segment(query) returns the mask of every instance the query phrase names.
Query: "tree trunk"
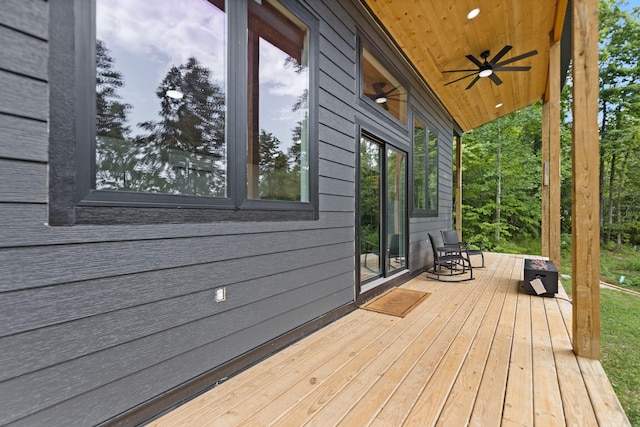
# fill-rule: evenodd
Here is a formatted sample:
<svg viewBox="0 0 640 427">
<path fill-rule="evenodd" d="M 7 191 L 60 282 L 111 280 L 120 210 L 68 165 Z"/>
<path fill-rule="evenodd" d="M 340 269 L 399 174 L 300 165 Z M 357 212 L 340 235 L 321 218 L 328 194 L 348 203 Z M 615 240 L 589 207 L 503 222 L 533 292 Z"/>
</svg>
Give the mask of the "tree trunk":
<svg viewBox="0 0 640 427">
<path fill-rule="evenodd" d="M 614 188 L 616 167 L 616 163 L 617 155 L 614 149 L 611 158 L 610 172 L 609 187 L 609 192 L 607 206 L 607 219 L 606 232 L 605 243 L 609 243 L 611 239 L 612 228 L 613 224 L 613 218 L 614 196 Z"/>
<path fill-rule="evenodd" d="M 600 204 L 599 208 L 600 212 L 599 222 L 600 228 L 600 242 L 603 243 L 604 239 L 603 227 L 604 223 L 604 157 L 605 152 L 604 149 L 604 144 L 601 143 L 599 148 L 600 152 L 599 177 L 599 199 Z M 606 126 L 608 118 L 607 113 L 607 103 L 605 99 L 601 99 L 601 110 L 603 115 L 599 135 L 605 135 L 606 130 Z"/>
<path fill-rule="evenodd" d="M 496 194 L 496 226 L 495 238 L 496 242 L 500 242 L 500 235 L 501 207 L 501 151 L 500 130 L 500 126 L 498 123 L 498 145 L 497 150 L 498 172 L 498 178 Z"/>
<path fill-rule="evenodd" d="M 617 231 L 616 246 L 616 250 L 620 250 L 622 245 L 622 225 L 621 192 L 623 185 L 623 179 L 626 174 L 626 170 L 629 153 L 630 149 L 627 149 L 624 155 L 620 176 L 617 188 Z"/>
</svg>

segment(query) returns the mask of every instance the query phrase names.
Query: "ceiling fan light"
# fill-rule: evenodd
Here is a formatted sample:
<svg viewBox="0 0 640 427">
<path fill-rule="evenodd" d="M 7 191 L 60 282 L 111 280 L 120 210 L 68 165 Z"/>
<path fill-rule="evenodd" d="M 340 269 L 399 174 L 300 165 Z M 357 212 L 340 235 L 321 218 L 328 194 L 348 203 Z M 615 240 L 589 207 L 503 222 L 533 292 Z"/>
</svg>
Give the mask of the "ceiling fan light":
<svg viewBox="0 0 640 427">
<path fill-rule="evenodd" d="M 472 10 L 467 14 L 467 19 L 471 20 L 478 16 L 480 12 L 480 9 L 478 8 L 476 8 Z"/>
<path fill-rule="evenodd" d="M 375 102 L 379 104 L 383 104 L 387 102 L 387 98 L 382 96 L 375 99 Z"/>
<path fill-rule="evenodd" d="M 496 110 L 497 109 L 502 107 L 504 105 L 501 103 L 499 103 L 495 105 Z"/>
<path fill-rule="evenodd" d="M 480 77 L 488 77 L 493 74 L 493 73 L 492 69 L 484 69 L 480 71 L 479 74 Z"/>
</svg>

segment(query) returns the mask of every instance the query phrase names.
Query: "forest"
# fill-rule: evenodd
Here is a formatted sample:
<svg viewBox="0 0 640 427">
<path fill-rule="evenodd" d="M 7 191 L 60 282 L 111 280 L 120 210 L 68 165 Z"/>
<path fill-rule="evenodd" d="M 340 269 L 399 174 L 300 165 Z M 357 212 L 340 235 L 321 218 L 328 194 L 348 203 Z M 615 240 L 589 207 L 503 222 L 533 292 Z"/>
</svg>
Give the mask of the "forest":
<svg viewBox="0 0 640 427">
<path fill-rule="evenodd" d="M 497 252 L 526 252 L 528 242 L 540 239 L 542 162 L 541 157 L 542 129 L 542 104 L 538 103 L 463 134 L 463 234 L 466 240 L 474 241 Z M 639 245 L 640 238 L 640 7 L 630 10 L 622 0 L 600 0 L 599 56 L 600 80 L 599 121 L 600 143 L 600 213 L 601 243 L 619 248 L 624 244 Z M 569 244 L 571 232 L 571 69 L 562 93 L 561 132 L 561 226 L 563 246 Z"/>
</svg>

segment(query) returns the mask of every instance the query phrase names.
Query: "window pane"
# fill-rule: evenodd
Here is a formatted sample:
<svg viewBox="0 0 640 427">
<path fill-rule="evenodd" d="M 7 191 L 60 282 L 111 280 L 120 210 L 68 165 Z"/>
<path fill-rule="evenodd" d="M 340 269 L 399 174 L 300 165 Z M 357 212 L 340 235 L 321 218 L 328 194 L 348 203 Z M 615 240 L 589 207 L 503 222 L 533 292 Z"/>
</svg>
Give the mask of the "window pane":
<svg viewBox="0 0 640 427">
<path fill-rule="evenodd" d="M 428 152 L 428 164 L 427 168 L 428 172 L 427 183 L 427 192 L 428 196 L 427 201 L 427 210 L 437 211 L 438 207 L 438 137 L 437 133 L 429 132 L 429 137 L 427 150 Z"/>
<path fill-rule="evenodd" d="M 266 1 L 261 4 L 250 0 L 249 5 L 248 57 L 249 77 L 248 152 L 247 167 L 248 181 L 247 188 L 248 198 L 309 202 L 308 154 L 309 145 L 308 130 L 308 92 L 309 84 L 307 48 L 308 29 L 288 12 Z"/>
<path fill-rule="evenodd" d="M 380 256 L 381 230 L 381 196 L 382 158 L 383 152 L 380 144 L 363 137 L 360 141 L 360 180 L 359 184 L 360 222 L 360 256 L 361 282 L 382 274 L 382 260 Z"/>
<path fill-rule="evenodd" d="M 426 157 L 427 141 L 427 131 L 425 125 L 419 120 L 414 120 L 413 157 L 413 174 L 414 186 L 413 184 L 414 199 L 413 208 L 416 210 L 427 210 L 427 161 Z"/>
<path fill-rule="evenodd" d="M 405 267 L 406 251 L 405 245 L 406 237 L 406 164 L 405 155 L 390 148 L 387 148 L 387 169 L 386 173 L 387 185 L 387 243 L 388 247 L 387 252 L 387 271 L 391 271 Z"/>
<path fill-rule="evenodd" d="M 225 131 L 226 99 L 226 18 L 223 0 L 185 0 L 166 2 L 153 2 L 138 0 L 97 0 L 96 9 L 96 99 L 96 148 L 95 189 L 219 197 L 227 196 L 227 169 Z"/>
<path fill-rule="evenodd" d="M 362 49 L 362 57 L 363 89 L 364 95 L 373 101 L 381 109 L 392 115 L 403 123 L 407 123 L 407 91 L 391 73 L 365 48 Z"/>
</svg>

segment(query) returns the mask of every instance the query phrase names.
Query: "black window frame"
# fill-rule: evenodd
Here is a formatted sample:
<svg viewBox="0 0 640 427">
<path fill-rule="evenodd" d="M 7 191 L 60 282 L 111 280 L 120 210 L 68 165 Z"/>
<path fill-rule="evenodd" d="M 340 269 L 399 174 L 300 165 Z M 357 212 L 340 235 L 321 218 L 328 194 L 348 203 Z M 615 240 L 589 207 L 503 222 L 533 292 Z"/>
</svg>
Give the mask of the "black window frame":
<svg viewBox="0 0 640 427">
<path fill-rule="evenodd" d="M 183 223 L 195 222 L 319 220 L 318 130 L 319 20 L 303 6 L 292 0 L 276 0 L 308 27 L 309 71 L 309 202 L 247 199 L 247 112 L 248 108 L 247 81 L 247 50 L 248 0 L 227 1 L 228 27 L 228 51 L 227 124 L 227 154 L 228 197 L 224 198 L 95 190 L 95 171 L 90 167 L 95 141 L 95 73 L 96 9 L 95 0 L 70 0 L 50 3 L 49 72 L 50 142 L 49 147 L 49 214 L 48 221 L 49 225 Z"/>
</svg>

